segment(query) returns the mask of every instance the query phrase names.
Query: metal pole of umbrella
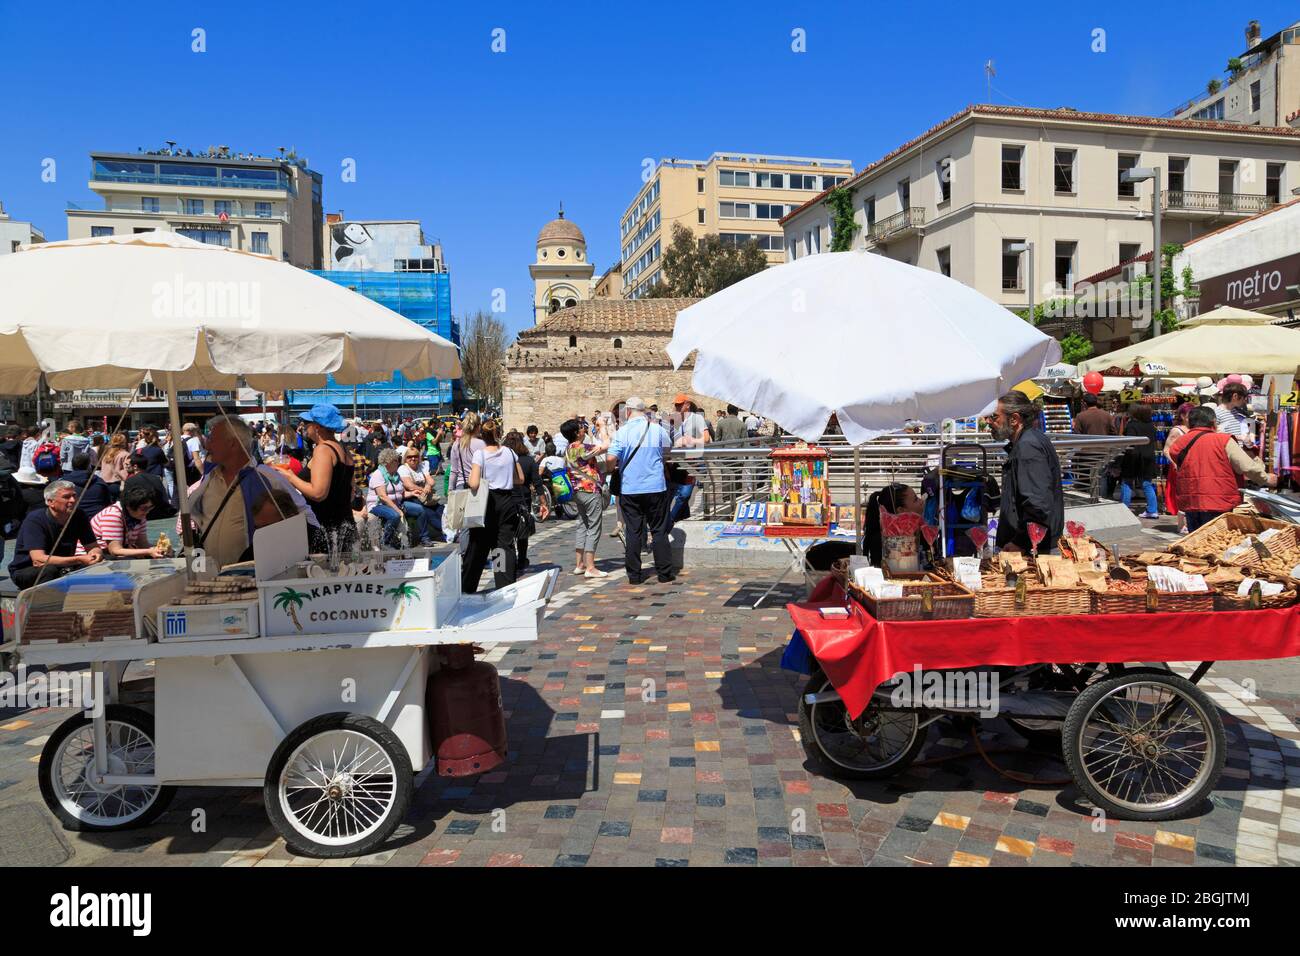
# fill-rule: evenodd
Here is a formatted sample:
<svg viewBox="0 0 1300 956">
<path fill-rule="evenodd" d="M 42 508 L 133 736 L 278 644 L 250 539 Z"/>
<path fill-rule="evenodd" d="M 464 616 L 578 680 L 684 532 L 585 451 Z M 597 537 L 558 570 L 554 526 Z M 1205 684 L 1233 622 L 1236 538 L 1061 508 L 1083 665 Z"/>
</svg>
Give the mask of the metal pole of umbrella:
<svg viewBox="0 0 1300 956">
<path fill-rule="evenodd" d="M 863 539 L 865 531 L 862 514 L 861 497 L 862 484 L 860 473 L 860 447 L 855 444 L 853 453 L 854 479 L 854 505 L 855 553 L 860 556 L 863 552 Z"/>
<path fill-rule="evenodd" d="M 190 518 L 188 492 L 184 464 L 184 453 L 177 444 L 185 439 L 181 436 L 178 402 L 173 373 L 169 371 L 165 374 L 165 385 L 172 441 L 173 465 L 182 535 L 182 542 L 185 559 L 185 571 L 187 580 L 192 580 L 194 568 L 193 556 L 194 538 Z"/>
</svg>

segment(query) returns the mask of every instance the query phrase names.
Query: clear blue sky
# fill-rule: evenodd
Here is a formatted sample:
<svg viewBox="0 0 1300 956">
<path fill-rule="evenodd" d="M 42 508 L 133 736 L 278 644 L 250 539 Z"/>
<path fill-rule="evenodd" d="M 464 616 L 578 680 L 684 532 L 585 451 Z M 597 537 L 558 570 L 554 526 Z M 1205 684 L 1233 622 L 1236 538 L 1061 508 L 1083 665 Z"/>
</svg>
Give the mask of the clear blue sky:
<svg viewBox="0 0 1300 956">
<path fill-rule="evenodd" d="M 799 3 L 493 4 L 326 2 L 295 3 L 22 3 L 0 0 L 0 58 L 6 80 L 0 172 L 0 198 L 14 219 L 31 220 L 51 239 L 66 238 L 65 203 L 99 204 L 88 188 L 88 151 L 158 146 L 170 139 L 195 150 L 215 143 L 264 154 L 291 145 L 323 174 L 325 209 L 364 218 L 418 218 L 445 245 L 456 315 L 491 306 L 493 288 L 507 290 L 506 324 L 513 332 L 531 323 L 529 277 L 536 233 L 560 203 L 588 237 L 590 258 L 601 272 L 618 256 L 618 217 L 639 186 L 643 157 L 702 158 L 721 150 L 842 157 L 862 166 L 968 104 L 986 101 L 984 61 L 995 60 L 994 102 L 1159 115 L 1196 92 L 1244 48 L 1245 23 L 1255 16 L 1267 37 L 1300 17 L 1300 3 L 1118 5 L 1097 11 L 1056 4 L 925 4 L 827 3 L 806 12 Z M 341 183 L 341 161 L 356 159 L 357 182 Z M 206 30 L 207 53 L 191 52 L 193 28 Z M 57 160 L 57 182 L 41 182 L 44 158 Z M 505 29 L 506 53 L 492 53 L 492 29 Z M 806 30 L 806 53 L 791 51 L 795 28 Z M 1105 53 L 1091 52 L 1097 28 L 1105 30 Z"/>
</svg>

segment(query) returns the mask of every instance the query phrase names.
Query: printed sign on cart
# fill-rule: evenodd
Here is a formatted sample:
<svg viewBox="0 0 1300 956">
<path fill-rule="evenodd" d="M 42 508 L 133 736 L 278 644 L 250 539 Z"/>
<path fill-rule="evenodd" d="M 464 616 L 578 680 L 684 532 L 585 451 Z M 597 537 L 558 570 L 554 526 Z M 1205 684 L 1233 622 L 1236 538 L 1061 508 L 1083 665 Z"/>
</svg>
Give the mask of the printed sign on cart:
<svg viewBox="0 0 1300 956">
<path fill-rule="evenodd" d="M 432 628 L 434 597 L 431 579 L 373 578 L 359 576 L 354 579 L 337 579 L 324 583 L 315 583 L 308 579 L 288 580 L 261 589 L 265 632 L 269 636 L 293 636 L 316 633 L 362 633 L 378 631 L 423 629 Z"/>
</svg>

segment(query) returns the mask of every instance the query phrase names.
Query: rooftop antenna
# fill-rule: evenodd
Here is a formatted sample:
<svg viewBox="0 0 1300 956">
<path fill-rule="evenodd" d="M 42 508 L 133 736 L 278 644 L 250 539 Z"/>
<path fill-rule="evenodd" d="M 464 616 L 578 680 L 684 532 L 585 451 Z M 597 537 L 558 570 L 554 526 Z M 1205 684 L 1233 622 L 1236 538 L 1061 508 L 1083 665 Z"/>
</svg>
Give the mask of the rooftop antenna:
<svg viewBox="0 0 1300 956">
<path fill-rule="evenodd" d="M 989 58 L 984 66 L 984 70 L 986 74 L 986 81 L 987 101 L 991 103 L 992 99 L 991 90 L 991 80 L 996 74 L 993 60 Z"/>
<path fill-rule="evenodd" d="M 564 217 L 563 204 L 561 200 L 559 204 L 559 209 L 558 218 L 563 219 Z"/>
</svg>

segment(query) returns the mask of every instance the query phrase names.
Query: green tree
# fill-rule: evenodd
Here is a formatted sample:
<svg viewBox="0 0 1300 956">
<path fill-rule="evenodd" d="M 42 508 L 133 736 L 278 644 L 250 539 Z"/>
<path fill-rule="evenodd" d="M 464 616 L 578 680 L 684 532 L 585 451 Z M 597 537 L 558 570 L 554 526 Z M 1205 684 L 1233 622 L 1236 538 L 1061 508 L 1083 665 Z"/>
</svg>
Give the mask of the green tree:
<svg viewBox="0 0 1300 956">
<path fill-rule="evenodd" d="M 1093 346 L 1090 340 L 1078 333 L 1070 333 L 1061 340 L 1062 362 L 1074 366 L 1092 356 L 1093 352 Z"/>
<path fill-rule="evenodd" d="M 646 294 L 651 297 L 706 297 L 767 268 L 767 258 L 762 248 L 753 240 L 738 246 L 725 245 L 716 233 L 697 239 L 690 230 L 679 224 L 674 224 L 670 246 L 662 255 L 663 280 Z"/>
<path fill-rule="evenodd" d="M 504 363 L 508 342 L 508 336 L 503 322 L 491 314 L 480 310 L 462 324 L 461 359 L 463 384 L 479 397 L 489 402 L 500 402 L 504 381 Z"/>
<path fill-rule="evenodd" d="M 850 251 L 853 239 L 859 228 L 854 216 L 852 191 L 841 186 L 835 188 L 826 196 L 826 203 L 833 212 L 832 229 L 831 252 Z"/>
</svg>

